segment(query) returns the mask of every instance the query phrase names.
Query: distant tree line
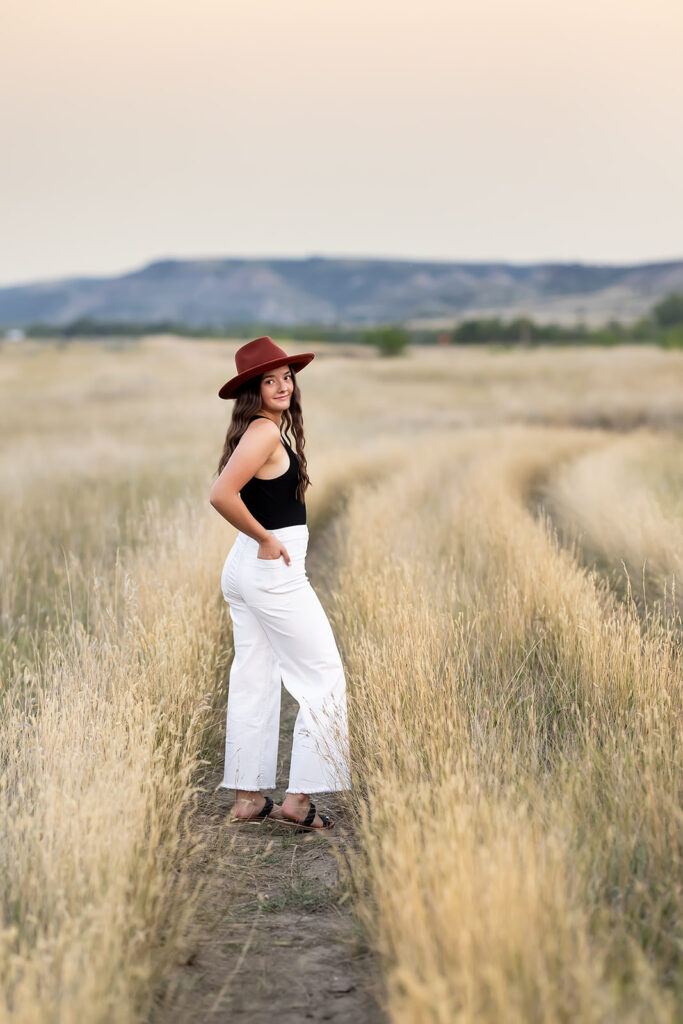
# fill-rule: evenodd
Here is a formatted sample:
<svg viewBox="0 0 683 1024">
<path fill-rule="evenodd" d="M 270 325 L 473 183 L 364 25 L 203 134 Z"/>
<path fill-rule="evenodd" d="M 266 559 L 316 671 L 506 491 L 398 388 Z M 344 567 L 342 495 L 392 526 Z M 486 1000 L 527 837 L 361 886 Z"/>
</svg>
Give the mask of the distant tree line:
<svg viewBox="0 0 683 1024">
<path fill-rule="evenodd" d="M 249 339 L 267 335 L 274 339 L 321 340 L 336 342 L 358 342 L 361 329 L 356 327 L 326 326 L 305 324 L 288 327 L 279 327 L 269 324 L 254 322 L 227 323 L 222 325 L 189 325 L 183 322 L 171 320 L 135 321 L 105 320 L 91 317 L 80 317 L 62 326 L 46 323 L 29 324 L 25 329 L 26 336 L 38 338 L 136 337 L 142 335 L 167 334 L 191 337 Z"/>
<path fill-rule="evenodd" d="M 399 324 L 388 324 L 375 326 L 306 324 L 276 327 L 259 322 L 205 326 L 193 326 L 170 320 L 150 322 L 123 322 L 81 317 L 65 325 L 33 324 L 25 329 L 26 336 L 71 339 L 93 337 L 115 337 L 122 338 L 164 333 L 191 337 L 248 339 L 267 334 L 277 340 L 346 342 L 374 345 L 383 356 L 399 355 L 409 345 L 447 344 L 460 345 L 495 344 L 510 346 L 542 344 L 583 344 L 608 346 L 626 343 L 648 344 L 655 343 L 667 348 L 683 348 L 683 292 L 674 292 L 656 304 L 649 315 L 629 325 L 613 319 L 603 326 L 591 328 L 583 324 L 564 326 L 556 324 L 539 324 L 526 316 L 506 321 L 496 318 L 468 318 L 449 330 L 411 329 Z"/>
<path fill-rule="evenodd" d="M 683 347 L 683 293 L 672 293 L 653 307 L 650 315 L 628 324 L 613 319 L 604 325 L 592 328 L 582 324 L 567 326 L 555 324 L 537 324 L 530 318 L 522 317 L 506 322 L 496 318 L 484 319 L 471 319 L 461 322 L 451 333 L 451 340 L 458 344 L 500 343 L 505 344 L 563 343 L 601 345 L 607 346 L 626 343 L 657 343 L 665 347 Z"/>
</svg>

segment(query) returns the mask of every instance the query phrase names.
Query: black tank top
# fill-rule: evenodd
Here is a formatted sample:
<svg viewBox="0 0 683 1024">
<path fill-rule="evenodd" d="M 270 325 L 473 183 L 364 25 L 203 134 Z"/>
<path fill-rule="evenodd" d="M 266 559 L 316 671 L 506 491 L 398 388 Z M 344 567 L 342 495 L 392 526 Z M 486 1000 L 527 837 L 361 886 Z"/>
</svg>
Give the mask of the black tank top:
<svg viewBox="0 0 683 1024">
<path fill-rule="evenodd" d="M 306 523 L 306 503 L 297 499 L 296 492 L 299 476 L 299 461 L 296 454 L 284 438 L 281 439 L 289 454 L 289 467 L 284 473 L 274 479 L 261 479 L 253 476 L 241 489 L 240 495 L 248 510 L 265 529 L 273 529 Z M 258 415 L 251 417 L 250 422 L 257 418 L 269 418 Z"/>
</svg>

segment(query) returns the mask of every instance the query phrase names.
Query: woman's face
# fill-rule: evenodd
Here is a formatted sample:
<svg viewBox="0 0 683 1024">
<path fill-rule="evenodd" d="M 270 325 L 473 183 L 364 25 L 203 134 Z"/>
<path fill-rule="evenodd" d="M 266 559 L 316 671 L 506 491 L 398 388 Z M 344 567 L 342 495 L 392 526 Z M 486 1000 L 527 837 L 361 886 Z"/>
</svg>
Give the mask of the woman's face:
<svg viewBox="0 0 683 1024">
<path fill-rule="evenodd" d="M 294 385 L 293 375 L 287 364 L 263 374 L 261 381 L 261 397 L 263 408 L 271 412 L 281 412 L 289 407 Z"/>
</svg>

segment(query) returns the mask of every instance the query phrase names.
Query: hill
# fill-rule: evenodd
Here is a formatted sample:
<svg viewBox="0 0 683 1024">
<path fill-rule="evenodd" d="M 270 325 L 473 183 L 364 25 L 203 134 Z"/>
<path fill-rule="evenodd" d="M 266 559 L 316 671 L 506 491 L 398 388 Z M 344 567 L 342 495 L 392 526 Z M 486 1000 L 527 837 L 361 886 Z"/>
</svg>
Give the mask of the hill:
<svg viewBox="0 0 683 1024">
<path fill-rule="evenodd" d="M 163 259 L 118 276 L 75 277 L 0 288 L 0 326 L 21 327 L 31 323 L 63 325 L 82 317 L 126 323 L 172 320 L 196 327 L 251 323 L 285 326 L 300 324 L 366 324 L 400 321 L 416 325 L 450 325 L 466 317 L 527 315 L 546 322 L 595 324 L 614 318 L 627 322 L 638 318 L 669 291 L 683 290 L 683 260 L 622 266 L 579 263 L 543 263 L 529 264 L 321 258 L 297 259 Z"/>
</svg>

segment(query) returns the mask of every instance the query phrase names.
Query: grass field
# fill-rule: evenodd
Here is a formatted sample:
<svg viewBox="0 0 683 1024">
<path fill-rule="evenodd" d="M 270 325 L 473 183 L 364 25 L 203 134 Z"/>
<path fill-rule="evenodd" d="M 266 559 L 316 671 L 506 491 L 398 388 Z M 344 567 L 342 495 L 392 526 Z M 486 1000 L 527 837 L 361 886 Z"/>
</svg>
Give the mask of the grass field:
<svg viewBox="0 0 683 1024">
<path fill-rule="evenodd" d="M 350 903 L 383 974 L 388 1017 L 396 1022 L 675 1021 L 683 1014 L 681 680 L 683 581 L 683 353 L 655 349 L 413 350 L 404 358 L 384 361 L 369 350 L 320 345 L 317 359 L 301 374 L 310 476 L 309 527 L 334 537 L 327 606 L 347 670 L 354 781 L 350 808 L 359 819 L 354 842 L 343 856 Z M 218 577 L 234 532 L 207 503 L 230 409 L 215 393 L 232 371 L 236 344 L 156 338 L 135 343 L 23 344 L 0 348 L 0 682 L 0 988 L 0 1021 L 141 1022 L 181 950 L 199 896 L 191 869 L 200 846 L 185 825 L 197 769 L 221 761 L 231 637 Z"/>
</svg>

